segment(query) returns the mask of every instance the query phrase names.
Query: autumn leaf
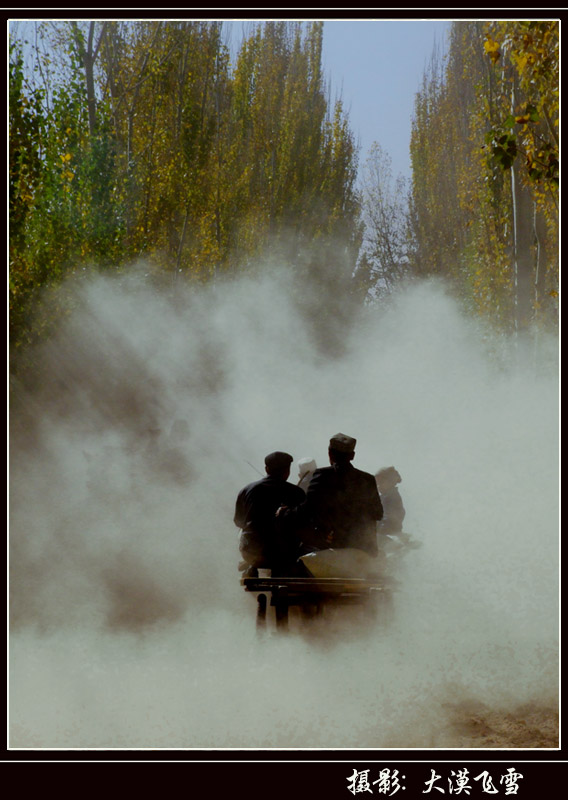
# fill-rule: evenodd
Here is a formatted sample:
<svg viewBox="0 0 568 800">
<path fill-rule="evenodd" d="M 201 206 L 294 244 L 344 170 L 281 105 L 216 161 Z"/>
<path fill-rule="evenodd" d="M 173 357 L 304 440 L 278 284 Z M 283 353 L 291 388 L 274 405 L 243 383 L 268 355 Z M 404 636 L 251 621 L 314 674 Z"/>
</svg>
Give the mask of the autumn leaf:
<svg viewBox="0 0 568 800">
<path fill-rule="evenodd" d="M 495 65 L 499 59 L 501 55 L 500 51 L 500 47 L 498 43 L 489 37 L 487 37 L 484 46 L 485 51 Z"/>
</svg>

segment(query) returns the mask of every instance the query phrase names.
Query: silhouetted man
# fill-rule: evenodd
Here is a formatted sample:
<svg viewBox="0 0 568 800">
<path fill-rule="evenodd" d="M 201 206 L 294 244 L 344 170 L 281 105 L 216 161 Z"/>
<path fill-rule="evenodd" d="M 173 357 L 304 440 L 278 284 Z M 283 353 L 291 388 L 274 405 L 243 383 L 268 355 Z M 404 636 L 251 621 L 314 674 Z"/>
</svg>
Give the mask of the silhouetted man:
<svg viewBox="0 0 568 800">
<path fill-rule="evenodd" d="M 276 519 L 276 511 L 282 506 L 295 507 L 303 502 L 306 496 L 303 490 L 288 481 L 293 456 L 282 452 L 274 452 L 265 457 L 266 477 L 247 485 L 242 489 L 237 498 L 234 517 L 234 522 L 242 531 L 239 544 L 240 554 L 249 567 L 245 573 L 247 577 L 257 575 L 257 568 L 270 568 L 273 574 L 284 575 L 298 558 L 299 540 L 285 520 Z"/>
<path fill-rule="evenodd" d="M 380 534 L 401 534 L 403 527 L 403 522 L 406 512 L 397 486 L 402 480 L 398 471 L 392 466 L 379 470 L 375 475 L 376 482 L 384 511 L 384 515 L 379 527 Z"/>
<path fill-rule="evenodd" d="M 355 468 L 352 464 L 355 452 L 356 440 L 341 433 L 331 437 L 328 450 L 330 466 L 315 471 L 308 488 L 305 501 L 295 509 L 291 508 L 280 512 L 279 516 L 295 523 L 297 529 L 304 532 L 303 541 L 305 548 L 357 548 L 373 556 L 378 555 L 376 524 L 384 515 L 374 476 Z"/>
</svg>

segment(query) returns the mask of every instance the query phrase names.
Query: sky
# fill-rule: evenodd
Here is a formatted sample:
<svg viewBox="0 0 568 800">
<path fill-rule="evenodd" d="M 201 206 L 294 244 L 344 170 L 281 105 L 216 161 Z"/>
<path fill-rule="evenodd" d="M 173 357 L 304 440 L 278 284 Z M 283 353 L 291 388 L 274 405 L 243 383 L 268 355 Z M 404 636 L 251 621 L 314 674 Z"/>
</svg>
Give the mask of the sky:
<svg viewBox="0 0 568 800">
<path fill-rule="evenodd" d="M 447 33 L 451 24 L 450 20 L 366 20 L 326 20 L 324 30 L 323 67 L 332 90 L 332 99 L 339 91 L 349 116 L 352 131 L 361 144 L 360 159 L 362 163 L 372 143 L 377 141 L 391 158 L 393 176 L 410 174 L 409 143 L 415 96 L 420 87 L 423 74 L 436 45 L 443 50 Z"/>
<path fill-rule="evenodd" d="M 395 178 L 399 173 L 410 177 L 409 143 L 415 95 L 420 86 L 424 71 L 436 45 L 442 49 L 452 20 L 434 19 L 367 19 L 325 19 L 322 62 L 325 76 L 331 91 L 331 99 L 341 96 L 353 133 L 360 146 L 360 164 L 364 161 L 371 145 L 377 141 L 392 159 L 392 173 Z M 252 19 L 239 21 L 245 26 Z M 233 28 L 238 32 L 238 24 Z"/>
<path fill-rule="evenodd" d="M 409 146 L 415 95 L 420 87 L 424 71 L 436 45 L 443 49 L 452 19 L 324 19 L 322 66 L 327 83 L 331 91 L 331 101 L 341 96 L 351 129 L 360 147 L 359 155 L 361 166 L 372 144 L 377 141 L 391 158 L 393 178 L 400 174 L 411 177 Z M 239 42 L 239 22 L 245 31 L 250 23 L 264 21 L 260 18 L 233 19 L 232 46 Z M 297 17 L 306 22 L 318 17 Z"/>
</svg>

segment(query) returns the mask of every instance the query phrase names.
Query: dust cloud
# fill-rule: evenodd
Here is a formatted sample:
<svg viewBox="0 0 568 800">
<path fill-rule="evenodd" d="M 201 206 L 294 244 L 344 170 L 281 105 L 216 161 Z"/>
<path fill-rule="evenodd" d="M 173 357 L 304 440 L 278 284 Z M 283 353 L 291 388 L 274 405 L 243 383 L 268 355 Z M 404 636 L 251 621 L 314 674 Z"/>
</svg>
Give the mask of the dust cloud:
<svg viewBox="0 0 568 800">
<path fill-rule="evenodd" d="M 478 703 L 506 714 L 521 705 L 556 708 L 558 668 L 558 376 L 555 342 L 542 341 L 521 353 L 508 342 L 495 342 L 464 316 L 439 285 L 417 285 L 398 296 L 389 307 L 318 323 L 317 305 L 282 271 L 170 294 L 152 287 L 139 274 L 85 282 L 57 337 L 38 354 L 38 374 L 13 389 L 10 416 L 10 747 L 15 748 L 148 748 L 181 749 L 434 748 L 448 746 L 448 718 L 457 706 Z M 256 638 L 254 600 L 239 587 L 237 531 L 232 521 L 236 493 L 262 471 L 265 453 L 278 449 L 325 464 L 328 438 L 339 430 L 358 439 L 355 465 L 370 472 L 394 464 L 401 474 L 407 530 L 423 544 L 402 563 L 392 622 L 387 625 L 346 608 L 303 627 L 293 617 L 289 634 Z"/>
</svg>

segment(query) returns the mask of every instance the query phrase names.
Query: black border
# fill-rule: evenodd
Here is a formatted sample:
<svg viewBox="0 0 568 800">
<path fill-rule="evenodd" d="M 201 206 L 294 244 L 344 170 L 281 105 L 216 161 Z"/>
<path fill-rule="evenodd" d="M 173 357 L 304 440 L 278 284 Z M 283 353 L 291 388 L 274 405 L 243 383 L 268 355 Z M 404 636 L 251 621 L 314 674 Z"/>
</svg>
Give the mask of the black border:
<svg viewBox="0 0 568 800">
<path fill-rule="evenodd" d="M 390 796 L 377 790 L 350 792 L 348 786 L 353 772 L 369 771 L 369 780 L 375 780 L 382 768 L 405 777 L 395 795 L 408 800 L 424 797 L 426 783 L 433 769 L 442 779 L 436 784 L 445 788 L 445 795 L 449 795 L 448 780 L 452 774 L 465 768 L 471 777 L 486 769 L 499 792 L 494 797 L 506 796 L 498 780 L 511 767 L 521 774 L 517 796 L 530 799 L 557 795 L 565 777 L 567 761 L 561 747 L 551 750 L 498 749 L 368 750 L 263 750 L 69 749 L 10 749 L 8 745 L 2 763 L 74 764 L 83 763 L 113 764 L 118 763 L 186 763 L 191 768 L 177 775 L 184 781 L 179 790 L 201 798 L 227 798 L 255 792 L 274 800 L 281 797 L 287 800 L 309 800 L 377 796 Z M 261 20 L 280 19 L 363 20 L 396 19 L 401 21 L 479 19 L 562 19 L 568 9 L 242 9 L 131 9 L 102 8 L 78 10 L 74 8 L 37 9 L 2 9 L 4 20 L 86 18 L 102 19 L 107 18 L 177 18 L 233 20 Z M 491 797 L 476 784 L 462 798 Z M 431 790 L 430 797 L 441 797 L 441 792 Z"/>
</svg>

